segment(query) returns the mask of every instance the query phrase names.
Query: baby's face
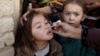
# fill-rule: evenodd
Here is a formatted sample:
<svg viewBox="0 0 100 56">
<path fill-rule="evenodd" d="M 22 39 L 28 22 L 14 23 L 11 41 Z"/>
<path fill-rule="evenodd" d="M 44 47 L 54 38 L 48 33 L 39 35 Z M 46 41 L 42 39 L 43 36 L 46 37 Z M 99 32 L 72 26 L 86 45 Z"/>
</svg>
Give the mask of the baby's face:
<svg viewBox="0 0 100 56">
<path fill-rule="evenodd" d="M 32 25 L 32 31 L 33 39 L 39 41 L 49 40 L 53 38 L 53 33 L 51 27 L 51 25 L 49 23 L 42 14 L 38 15 L 37 14 L 34 18 L 33 16 Z"/>
<path fill-rule="evenodd" d="M 79 6 L 79 5 L 72 3 L 67 4 L 64 8 L 63 13 L 62 11 L 62 15 L 64 22 L 65 22 L 73 26 L 77 27 L 81 24 L 79 23 L 84 20 L 85 16 L 83 13 L 83 11 L 82 7 Z"/>
</svg>

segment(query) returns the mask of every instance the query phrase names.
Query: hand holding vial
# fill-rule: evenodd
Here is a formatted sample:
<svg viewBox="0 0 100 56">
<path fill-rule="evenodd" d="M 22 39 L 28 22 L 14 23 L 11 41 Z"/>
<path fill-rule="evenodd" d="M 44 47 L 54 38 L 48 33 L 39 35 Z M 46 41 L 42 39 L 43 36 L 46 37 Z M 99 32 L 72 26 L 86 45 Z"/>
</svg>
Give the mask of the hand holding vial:
<svg viewBox="0 0 100 56">
<path fill-rule="evenodd" d="M 64 22 L 58 21 L 54 23 L 53 24 L 52 28 L 53 26 L 53 32 L 57 34 L 62 36 L 76 39 L 80 39 L 81 35 L 81 32 L 82 28 L 80 27 L 81 28 L 76 28 Z"/>
</svg>

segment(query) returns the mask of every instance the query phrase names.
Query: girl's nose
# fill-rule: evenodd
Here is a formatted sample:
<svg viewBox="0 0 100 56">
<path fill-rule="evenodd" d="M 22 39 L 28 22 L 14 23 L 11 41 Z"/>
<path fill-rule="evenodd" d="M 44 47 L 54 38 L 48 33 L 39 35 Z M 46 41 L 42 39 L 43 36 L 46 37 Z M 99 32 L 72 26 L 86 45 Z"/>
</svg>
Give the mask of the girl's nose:
<svg viewBox="0 0 100 56">
<path fill-rule="evenodd" d="M 49 24 L 47 25 L 45 25 L 45 29 L 50 29 L 51 27 L 51 25 Z"/>
<path fill-rule="evenodd" d="M 72 15 L 71 14 L 69 20 L 72 21 L 74 20 L 74 16 Z"/>
</svg>

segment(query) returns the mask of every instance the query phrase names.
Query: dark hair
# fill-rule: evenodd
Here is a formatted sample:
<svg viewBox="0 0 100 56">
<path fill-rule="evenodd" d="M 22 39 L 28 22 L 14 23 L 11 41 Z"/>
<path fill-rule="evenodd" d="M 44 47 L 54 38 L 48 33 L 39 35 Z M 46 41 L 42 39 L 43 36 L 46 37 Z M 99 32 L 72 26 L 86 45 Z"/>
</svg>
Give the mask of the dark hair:
<svg viewBox="0 0 100 56">
<path fill-rule="evenodd" d="M 84 13 L 86 13 L 87 9 L 86 11 L 87 7 L 86 9 L 86 2 L 83 0 L 68 0 L 64 1 L 62 9 L 61 13 L 62 12 L 67 4 L 74 3 L 80 6 L 81 7 L 82 7 Z"/>
<path fill-rule="evenodd" d="M 32 10 L 27 14 L 26 19 L 27 17 L 27 21 L 23 21 L 24 26 L 23 26 L 19 23 L 16 34 L 15 35 L 15 45 L 14 43 L 15 51 L 15 55 L 19 55 L 20 56 L 20 55 L 24 56 L 22 55 L 33 56 L 33 52 L 35 51 L 35 46 L 33 45 L 35 45 L 33 41 L 32 40 L 32 36 L 33 38 L 32 33 L 32 29 L 31 31 L 32 25 L 31 27 L 32 21 L 34 16 L 36 16 L 40 14 L 44 16 L 46 18 L 48 17 L 42 13 L 35 11 Z M 30 54 L 31 54 L 32 55 L 30 55 Z"/>
</svg>

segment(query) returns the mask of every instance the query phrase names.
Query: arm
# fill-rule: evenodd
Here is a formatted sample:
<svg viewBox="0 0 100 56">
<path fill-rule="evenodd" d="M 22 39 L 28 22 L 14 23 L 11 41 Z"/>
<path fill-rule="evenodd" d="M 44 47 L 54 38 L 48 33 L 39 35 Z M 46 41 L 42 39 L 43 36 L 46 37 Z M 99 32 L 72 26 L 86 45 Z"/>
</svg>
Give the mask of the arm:
<svg viewBox="0 0 100 56">
<path fill-rule="evenodd" d="M 52 0 L 50 3 L 50 5 L 40 8 L 36 8 L 34 9 L 33 7 L 33 10 L 39 11 L 44 13 L 47 14 L 55 13 L 59 11 L 60 10 L 61 10 L 62 5 L 63 7 L 63 2 L 66 0 Z"/>
<path fill-rule="evenodd" d="M 51 10 L 50 6 L 45 6 L 47 7 L 37 8 L 33 8 L 33 10 L 39 11 L 44 13 L 47 14 L 51 14 L 52 13 Z"/>
<path fill-rule="evenodd" d="M 100 8 L 100 1 L 96 0 L 98 1 L 95 1 L 87 2 L 87 8 L 91 10 L 93 9 Z"/>
<path fill-rule="evenodd" d="M 60 23 L 56 23 L 57 27 L 56 25 L 56 29 L 54 29 L 54 33 L 67 37 L 73 38 L 76 39 L 84 39 L 80 37 L 82 36 L 81 33 L 82 35 L 84 31 L 82 31 L 82 28 L 75 28 L 65 23 L 61 22 Z M 82 43 L 84 43 L 88 46 L 91 47 L 96 50 L 100 50 L 100 29 L 94 28 L 93 29 L 89 29 L 88 32 L 87 36 L 84 42 Z"/>
</svg>

